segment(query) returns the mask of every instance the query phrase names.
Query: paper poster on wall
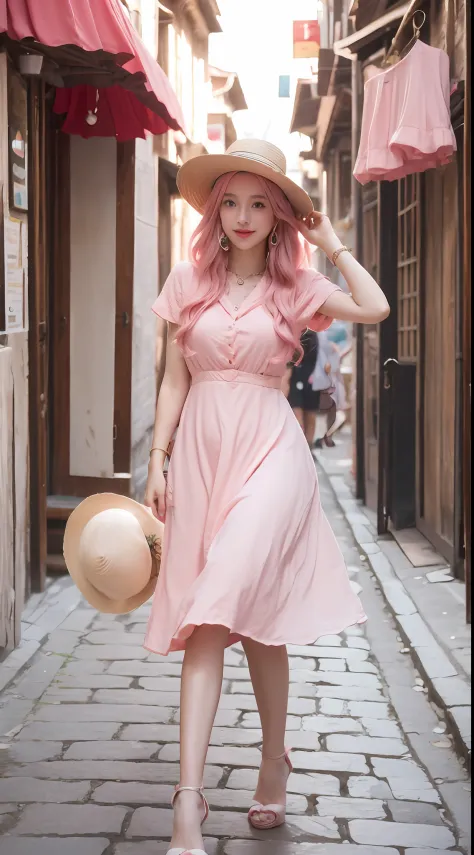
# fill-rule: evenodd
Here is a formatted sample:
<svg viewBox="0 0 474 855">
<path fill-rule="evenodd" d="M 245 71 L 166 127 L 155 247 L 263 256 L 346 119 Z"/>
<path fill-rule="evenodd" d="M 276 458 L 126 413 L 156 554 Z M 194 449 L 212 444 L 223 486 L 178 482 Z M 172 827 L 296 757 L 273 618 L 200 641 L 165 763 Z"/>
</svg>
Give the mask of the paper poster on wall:
<svg viewBox="0 0 474 855">
<path fill-rule="evenodd" d="M 7 266 L 10 268 L 18 268 L 22 266 L 21 253 L 21 223 L 15 219 L 8 218 L 5 223 L 5 254 Z"/>
<path fill-rule="evenodd" d="M 21 225 L 21 265 L 24 269 L 26 276 L 28 269 L 28 230 L 27 223 L 23 222 Z"/>
<path fill-rule="evenodd" d="M 6 278 L 6 327 L 7 331 L 16 331 L 24 329 L 24 276 L 22 268 L 8 268 Z"/>
<path fill-rule="evenodd" d="M 28 160 L 27 137 L 27 88 L 22 78 L 9 65 L 8 76 L 8 127 L 9 149 L 9 174 L 10 208 L 22 211 L 28 211 Z"/>
</svg>

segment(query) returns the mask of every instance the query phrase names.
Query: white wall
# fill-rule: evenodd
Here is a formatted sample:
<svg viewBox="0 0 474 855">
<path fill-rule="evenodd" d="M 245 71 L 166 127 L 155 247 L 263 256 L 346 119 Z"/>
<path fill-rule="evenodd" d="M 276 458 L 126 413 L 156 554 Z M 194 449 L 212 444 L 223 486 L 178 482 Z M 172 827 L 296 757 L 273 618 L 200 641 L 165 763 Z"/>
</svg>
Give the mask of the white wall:
<svg viewBox="0 0 474 855">
<path fill-rule="evenodd" d="M 116 246 L 116 197 L 117 149 L 115 139 L 107 138 L 85 140 L 77 136 L 71 136 L 71 265 L 70 408 L 70 474 L 80 476 L 113 477 L 113 432 L 115 333 Z"/>
<path fill-rule="evenodd" d="M 153 143 L 151 138 L 145 141 L 138 139 L 136 143 L 134 276 L 132 390 L 132 495 L 142 501 L 147 472 L 148 458 L 156 406 L 156 317 L 150 309 L 158 293 L 158 161 L 153 152 Z"/>
</svg>

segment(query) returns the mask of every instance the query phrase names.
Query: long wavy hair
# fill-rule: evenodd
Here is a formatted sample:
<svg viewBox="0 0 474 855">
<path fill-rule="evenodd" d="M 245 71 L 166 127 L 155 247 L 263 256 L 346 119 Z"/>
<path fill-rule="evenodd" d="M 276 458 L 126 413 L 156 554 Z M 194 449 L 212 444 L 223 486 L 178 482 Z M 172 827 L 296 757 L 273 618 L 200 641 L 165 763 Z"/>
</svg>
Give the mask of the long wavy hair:
<svg viewBox="0 0 474 855">
<path fill-rule="evenodd" d="M 299 269 L 309 266 L 310 254 L 309 244 L 301 238 L 296 217 L 286 196 L 276 183 L 256 175 L 270 204 L 276 221 L 278 242 L 276 246 L 269 245 L 267 267 L 270 283 L 266 296 L 266 306 L 273 318 L 276 334 L 286 344 L 287 356 L 281 359 L 288 362 L 288 353 L 297 354 L 300 361 L 303 352 L 300 342 L 300 331 L 297 323 L 299 316 L 296 294 L 296 276 Z M 221 204 L 230 182 L 237 172 L 222 175 L 215 184 L 207 202 L 201 221 L 191 237 L 190 255 L 200 281 L 204 280 L 209 284 L 206 292 L 189 300 L 183 307 L 181 317 L 181 326 L 176 340 L 186 355 L 192 355 L 186 344 L 189 333 L 204 312 L 221 298 L 226 287 L 227 255 L 220 246 L 219 238 L 222 233 L 220 214 Z"/>
</svg>

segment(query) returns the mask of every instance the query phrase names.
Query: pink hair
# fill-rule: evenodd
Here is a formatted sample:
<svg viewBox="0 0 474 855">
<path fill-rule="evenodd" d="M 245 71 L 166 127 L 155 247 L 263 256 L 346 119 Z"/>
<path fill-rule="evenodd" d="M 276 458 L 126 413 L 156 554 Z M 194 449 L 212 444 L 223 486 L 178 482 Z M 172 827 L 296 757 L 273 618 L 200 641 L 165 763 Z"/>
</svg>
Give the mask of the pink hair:
<svg viewBox="0 0 474 855">
<path fill-rule="evenodd" d="M 308 266 L 310 256 L 309 245 L 301 238 L 296 217 L 287 198 L 281 189 L 270 180 L 257 176 L 278 223 L 277 230 L 278 244 L 270 249 L 267 268 L 271 283 L 267 293 L 266 305 L 273 318 L 276 333 L 288 347 L 289 358 L 296 352 L 302 357 L 303 352 L 300 343 L 298 321 L 299 313 L 295 298 L 297 270 Z M 220 299 L 224 291 L 226 282 L 227 260 L 226 254 L 219 245 L 219 238 L 222 233 L 220 211 L 223 197 L 231 180 L 237 173 L 225 173 L 218 179 L 207 201 L 203 216 L 191 238 L 190 253 L 199 280 L 210 283 L 206 293 L 188 301 L 182 311 L 182 324 L 177 336 L 177 341 L 189 357 L 190 353 L 186 346 L 187 336 L 203 313 Z"/>
</svg>

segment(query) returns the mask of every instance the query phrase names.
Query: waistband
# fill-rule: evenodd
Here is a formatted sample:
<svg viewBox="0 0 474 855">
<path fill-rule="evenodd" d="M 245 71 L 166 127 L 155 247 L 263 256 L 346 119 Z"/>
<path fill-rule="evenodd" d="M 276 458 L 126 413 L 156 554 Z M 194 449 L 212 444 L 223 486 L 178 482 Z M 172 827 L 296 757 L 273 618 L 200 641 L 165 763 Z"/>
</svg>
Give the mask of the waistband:
<svg viewBox="0 0 474 855">
<path fill-rule="evenodd" d="M 226 369 L 219 371 L 203 371 L 199 372 L 192 377 L 192 384 L 209 381 L 218 381 L 244 383 L 277 389 L 281 389 L 282 378 L 278 376 L 248 373 L 235 369 Z"/>
</svg>

